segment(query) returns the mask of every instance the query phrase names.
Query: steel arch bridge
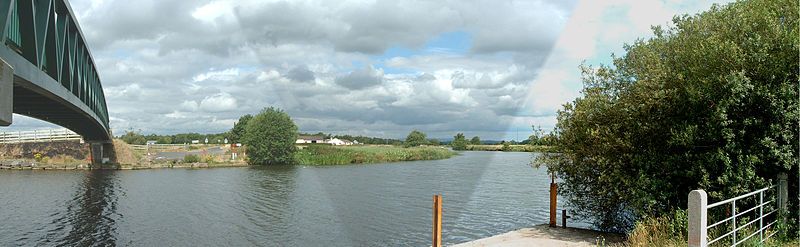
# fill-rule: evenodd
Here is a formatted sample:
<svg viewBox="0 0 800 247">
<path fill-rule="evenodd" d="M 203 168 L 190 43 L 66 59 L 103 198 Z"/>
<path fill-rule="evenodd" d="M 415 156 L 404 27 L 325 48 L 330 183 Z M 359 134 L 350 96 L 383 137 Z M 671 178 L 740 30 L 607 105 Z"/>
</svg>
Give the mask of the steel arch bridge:
<svg viewBox="0 0 800 247">
<path fill-rule="evenodd" d="M 66 127 L 83 136 L 84 140 L 91 142 L 109 142 L 112 136 L 109 126 L 109 120 L 105 97 L 93 58 L 88 48 L 79 25 L 67 0 L 0 0 L 0 33 L 3 43 L 0 47 L 0 76 L 0 125 L 10 125 L 12 121 L 12 112 L 36 118 Z"/>
</svg>

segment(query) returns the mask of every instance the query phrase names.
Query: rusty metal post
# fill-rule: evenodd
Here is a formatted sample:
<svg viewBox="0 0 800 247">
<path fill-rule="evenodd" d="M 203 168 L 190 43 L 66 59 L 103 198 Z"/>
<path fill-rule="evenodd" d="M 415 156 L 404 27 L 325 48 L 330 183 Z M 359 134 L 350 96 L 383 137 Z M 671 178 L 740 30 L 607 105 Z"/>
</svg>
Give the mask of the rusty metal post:
<svg viewBox="0 0 800 247">
<path fill-rule="evenodd" d="M 557 187 L 558 187 L 554 180 L 555 175 L 553 174 L 551 175 L 550 194 L 550 214 L 549 223 L 550 227 L 556 227 L 557 203 Z"/>
<path fill-rule="evenodd" d="M 442 195 L 434 195 L 433 198 L 433 235 L 432 233 L 433 242 L 432 247 L 442 247 L 441 239 L 442 207 Z"/>
</svg>

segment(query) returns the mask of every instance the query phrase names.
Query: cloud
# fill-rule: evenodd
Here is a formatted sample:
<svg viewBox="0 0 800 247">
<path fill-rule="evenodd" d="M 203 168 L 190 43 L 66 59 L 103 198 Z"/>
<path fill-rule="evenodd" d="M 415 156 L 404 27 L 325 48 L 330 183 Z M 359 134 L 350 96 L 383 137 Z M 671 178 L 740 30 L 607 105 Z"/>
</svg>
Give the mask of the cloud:
<svg viewBox="0 0 800 247">
<path fill-rule="evenodd" d="M 122 0 L 71 0 L 72 5 L 97 65 L 107 99 L 112 128 L 116 135 L 130 129 L 141 130 L 147 133 L 220 132 L 228 130 L 240 115 L 256 113 L 264 107 L 277 106 L 287 111 L 295 120 L 301 130 L 402 137 L 412 129 L 420 129 L 439 139 L 463 131 L 489 139 L 505 138 L 511 129 L 529 129 L 530 125 L 554 126 L 556 112 L 562 104 L 578 95 L 581 88 L 578 66 L 584 59 L 587 63 L 606 62 L 611 52 L 620 53 L 622 44 L 647 35 L 649 25 L 667 23 L 672 15 L 706 9 L 711 4 L 698 1 L 663 2 L 622 0 L 604 1 L 457 1 L 453 0 L 435 1 L 324 1 L 200 0 L 196 1 Z M 48 125 L 20 117 L 19 128 Z"/>
<path fill-rule="evenodd" d="M 376 69 L 371 66 L 367 66 L 362 69 L 355 70 L 345 75 L 336 78 L 335 83 L 346 88 L 356 90 L 378 85 L 384 81 L 384 72 L 380 69 Z"/>
<path fill-rule="evenodd" d="M 230 95 L 226 93 L 221 93 L 206 97 L 198 104 L 198 109 L 207 112 L 218 112 L 229 111 L 233 110 L 237 108 L 237 100 Z"/>
<path fill-rule="evenodd" d="M 299 82 L 307 82 L 314 81 L 315 77 L 314 72 L 310 71 L 306 65 L 298 65 L 293 68 L 287 72 L 286 77 L 287 78 L 294 81 Z"/>
</svg>

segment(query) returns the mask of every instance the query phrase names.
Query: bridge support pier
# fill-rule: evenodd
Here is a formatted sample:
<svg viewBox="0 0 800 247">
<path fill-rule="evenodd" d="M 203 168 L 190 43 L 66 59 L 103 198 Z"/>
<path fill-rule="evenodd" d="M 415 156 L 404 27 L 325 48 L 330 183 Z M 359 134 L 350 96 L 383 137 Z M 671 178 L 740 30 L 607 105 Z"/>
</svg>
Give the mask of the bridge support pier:
<svg viewBox="0 0 800 247">
<path fill-rule="evenodd" d="M 0 58 L 0 126 L 8 126 L 12 123 L 13 101 L 13 82 L 14 84 L 13 68 L 4 60 Z"/>
<path fill-rule="evenodd" d="M 116 162 L 116 158 L 114 150 L 113 142 L 89 142 L 91 154 L 92 165 L 99 165 Z"/>
</svg>

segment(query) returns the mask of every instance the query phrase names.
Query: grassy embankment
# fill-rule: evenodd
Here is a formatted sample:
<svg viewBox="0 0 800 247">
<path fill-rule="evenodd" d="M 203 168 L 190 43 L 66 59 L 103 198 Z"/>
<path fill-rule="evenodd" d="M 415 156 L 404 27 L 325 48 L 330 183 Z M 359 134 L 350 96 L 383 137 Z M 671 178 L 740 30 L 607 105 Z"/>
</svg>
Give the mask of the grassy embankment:
<svg viewBox="0 0 800 247">
<path fill-rule="evenodd" d="M 455 155 L 456 153 L 448 149 L 440 147 L 415 147 L 407 148 L 392 146 L 334 146 L 314 145 L 305 147 L 295 153 L 295 159 L 299 165 L 327 165 L 360 164 L 389 162 L 423 160 L 447 159 Z"/>
<path fill-rule="evenodd" d="M 517 152 L 548 152 L 552 150 L 553 146 L 533 145 L 505 145 L 499 144 L 497 145 L 468 145 L 466 150 L 471 151 L 496 151 Z"/>
</svg>

